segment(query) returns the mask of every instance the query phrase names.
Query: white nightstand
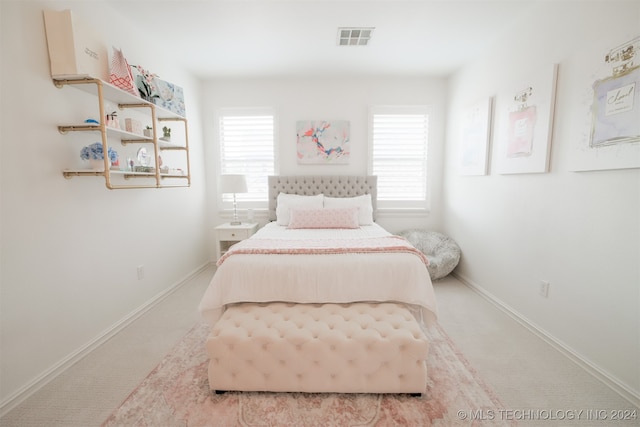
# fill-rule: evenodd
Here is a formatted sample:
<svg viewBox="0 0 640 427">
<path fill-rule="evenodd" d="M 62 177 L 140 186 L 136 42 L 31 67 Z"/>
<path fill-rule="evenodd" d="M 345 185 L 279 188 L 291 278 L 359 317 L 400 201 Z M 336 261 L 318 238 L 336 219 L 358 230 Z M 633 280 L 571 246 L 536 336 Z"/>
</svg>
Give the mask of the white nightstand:
<svg viewBox="0 0 640 427">
<path fill-rule="evenodd" d="M 233 244 L 248 238 L 254 234 L 258 229 L 258 223 L 243 223 L 239 225 L 233 225 L 226 223 L 215 227 L 216 233 L 216 260 L 218 260 L 229 248 Z"/>
</svg>

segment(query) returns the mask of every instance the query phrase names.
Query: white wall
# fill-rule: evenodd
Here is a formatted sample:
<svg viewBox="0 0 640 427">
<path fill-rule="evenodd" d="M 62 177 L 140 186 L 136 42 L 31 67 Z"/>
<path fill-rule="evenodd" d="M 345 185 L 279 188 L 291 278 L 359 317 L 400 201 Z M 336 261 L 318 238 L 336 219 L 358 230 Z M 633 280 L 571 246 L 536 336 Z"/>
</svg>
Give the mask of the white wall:
<svg viewBox="0 0 640 427">
<path fill-rule="evenodd" d="M 1 337 L 0 403 L 8 402 L 131 313 L 200 268 L 210 259 L 204 234 L 206 207 L 199 83 L 170 61 L 171 55 L 122 18 L 121 14 L 102 2 L 4 1 L 0 2 L 2 55 L 0 132 L 1 162 Z M 85 115 L 86 96 L 75 88 L 56 89 L 50 78 L 42 11 L 44 7 L 59 10 L 70 8 L 112 44 L 122 48 L 130 62 L 145 65 L 166 80 L 184 86 L 190 128 L 192 187 L 176 189 L 107 190 L 103 178 L 91 177 L 64 179 L 61 173 L 79 154 L 80 144 L 71 149 L 73 136 L 59 134 L 56 125 L 74 122 Z M 144 265 L 145 279 L 138 281 L 136 272 L 137 265 Z"/>
<path fill-rule="evenodd" d="M 216 199 L 217 151 L 214 113 L 218 107 L 275 106 L 278 112 L 278 151 L 281 174 L 362 174 L 367 172 L 367 110 L 370 105 L 431 104 L 429 159 L 432 209 L 430 215 L 383 215 L 378 222 L 393 231 L 415 226 L 446 231 L 462 245 L 463 257 L 457 273 L 505 303 L 636 395 L 640 394 L 639 267 L 639 170 L 572 173 L 567 166 L 574 137 L 579 131 L 570 119 L 575 103 L 563 85 L 572 78 L 562 72 L 574 49 L 602 40 L 637 36 L 640 12 L 637 1 L 608 7 L 600 3 L 541 3 L 540 9 L 496 46 L 494 51 L 452 77 L 450 94 L 445 80 L 425 77 L 331 78 L 316 77 L 215 80 L 202 85 L 170 61 L 171 55 L 135 28 L 135 16 L 125 20 L 126 10 L 115 11 L 101 2 L 24 1 L 0 1 L 2 56 L 0 96 L 1 201 L 0 324 L 1 330 L 0 403 L 6 402 L 145 303 L 212 258 L 212 227 L 229 219 L 219 215 Z M 130 62 L 137 62 L 184 87 L 189 121 L 193 183 L 190 189 L 108 191 L 100 178 L 63 179 L 60 172 L 69 163 L 69 139 L 57 132 L 56 125 L 75 114 L 83 114 L 86 99 L 71 88 L 55 89 L 49 76 L 42 12 L 42 8 L 73 9 L 126 54 Z M 561 63 L 550 174 L 461 177 L 456 174 L 457 127 L 459 111 L 479 99 L 495 94 L 505 80 L 525 69 L 548 61 Z M 295 162 L 295 122 L 300 119 L 350 119 L 353 144 L 351 164 L 343 166 L 300 166 Z M 536 295 L 539 279 L 552 282 L 548 300 Z M 145 265 L 146 279 L 137 281 L 136 266 Z M 442 149 L 447 130 L 446 153 Z"/>
<path fill-rule="evenodd" d="M 582 121 L 575 120 L 576 112 L 582 109 L 581 100 L 570 91 L 572 82 L 593 71 L 573 66 L 578 51 L 601 55 L 596 46 L 614 46 L 640 35 L 640 2 L 539 2 L 538 8 L 501 40 L 492 51 L 451 78 L 447 125 L 446 162 L 444 184 L 444 207 L 445 230 L 462 246 L 463 256 L 456 273 L 503 303 L 580 357 L 619 386 L 623 393 L 640 398 L 640 171 L 636 169 L 576 173 L 569 171 L 570 156 L 579 138 L 587 132 Z M 560 63 L 550 170 L 548 174 L 502 175 L 492 172 L 489 176 L 467 177 L 457 175 L 458 126 L 461 110 L 486 97 L 493 96 L 513 78 L 534 68 L 549 63 Z M 548 299 L 538 295 L 538 280 L 547 280 L 551 283 Z M 494 165 L 497 154 L 494 149 L 492 160 Z"/>
<path fill-rule="evenodd" d="M 368 138 L 368 108 L 373 105 L 429 105 L 431 110 L 429 125 L 429 173 L 431 193 L 431 212 L 427 215 L 389 213 L 379 215 L 378 222 L 392 232 L 412 227 L 438 229 L 440 225 L 442 158 L 446 80 L 439 78 L 415 77 L 328 77 L 311 76 L 304 78 L 223 79 L 210 81 L 205 84 L 205 138 L 208 142 L 206 159 L 209 171 L 217 171 L 219 162 L 219 155 L 214 117 L 217 109 L 223 107 L 251 107 L 274 106 L 277 111 L 277 154 L 280 174 L 295 175 L 330 175 L 335 174 L 354 175 L 367 174 Z M 296 158 L 296 121 L 317 119 L 350 120 L 352 151 L 349 165 L 298 165 Z M 215 172 L 208 177 L 212 212 L 220 212 L 215 199 L 216 180 Z M 228 216 L 217 216 L 212 220 L 215 225 L 228 220 Z M 264 222 L 266 217 L 259 217 Z"/>
</svg>

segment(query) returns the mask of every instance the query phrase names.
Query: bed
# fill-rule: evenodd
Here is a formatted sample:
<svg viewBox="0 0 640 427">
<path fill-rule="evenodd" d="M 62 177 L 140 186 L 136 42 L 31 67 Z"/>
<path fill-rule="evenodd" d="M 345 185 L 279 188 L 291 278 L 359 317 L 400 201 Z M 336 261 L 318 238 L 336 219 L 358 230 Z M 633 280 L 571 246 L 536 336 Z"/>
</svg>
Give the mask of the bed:
<svg viewBox="0 0 640 427">
<path fill-rule="evenodd" d="M 210 389 L 217 392 L 238 391 L 368 393 L 399 393 L 422 394 L 426 391 L 428 342 L 424 331 L 436 320 L 437 308 L 425 256 L 405 239 L 391 234 L 376 223 L 376 176 L 269 176 L 269 222 L 250 238 L 234 245 L 218 261 L 218 267 L 200 303 L 199 309 L 212 328 L 205 347 L 209 357 L 208 376 Z"/>
</svg>

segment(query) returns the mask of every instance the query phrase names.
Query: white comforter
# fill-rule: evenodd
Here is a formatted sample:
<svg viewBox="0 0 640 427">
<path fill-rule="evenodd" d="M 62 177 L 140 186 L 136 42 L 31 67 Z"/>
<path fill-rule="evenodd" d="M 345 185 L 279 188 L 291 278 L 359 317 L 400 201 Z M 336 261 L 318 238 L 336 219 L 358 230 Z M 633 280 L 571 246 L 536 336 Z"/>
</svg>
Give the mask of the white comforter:
<svg viewBox="0 0 640 427">
<path fill-rule="evenodd" d="M 237 254 L 230 256 L 220 265 L 204 295 L 199 307 L 204 319 L 213 324 L 220 318 L 227 304 L 242 302 L 268 302 L 279 301 L 303 303 L 319 303 L 323 302 L 344 303 L 360 301 L 391 301 L 404 303 L 410 306 L 420 321 L 427 325 L 436 320 L 437 310 L 433 289 L 427 268 L 419 256 L 411 253 L 387 253 L 307 254 Z M 392 235 L 376 224 L 355 229 L 339 230 L 315 229 L 290 229 L 270 222 L 250 239 L 343 239 L 384 237 Z"/>
</svg>

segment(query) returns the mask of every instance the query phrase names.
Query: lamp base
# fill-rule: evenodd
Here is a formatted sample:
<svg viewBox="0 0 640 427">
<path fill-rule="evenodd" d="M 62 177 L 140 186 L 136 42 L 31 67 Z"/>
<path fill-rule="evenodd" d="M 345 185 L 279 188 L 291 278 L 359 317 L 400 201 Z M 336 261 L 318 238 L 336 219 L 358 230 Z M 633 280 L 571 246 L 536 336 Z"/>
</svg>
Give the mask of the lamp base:
<svg viewBox="0 0 640 427">
<path fill-rule="evenodd" d="M 240 225 L 242 224 L 240 220 L 239 219 L 237 209 L 236 196 L 234 192 L 233 197 L 233 218 L 231 222 L 230 221 L 230 225 L 235 226 Z"/>
</svg>

